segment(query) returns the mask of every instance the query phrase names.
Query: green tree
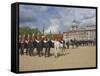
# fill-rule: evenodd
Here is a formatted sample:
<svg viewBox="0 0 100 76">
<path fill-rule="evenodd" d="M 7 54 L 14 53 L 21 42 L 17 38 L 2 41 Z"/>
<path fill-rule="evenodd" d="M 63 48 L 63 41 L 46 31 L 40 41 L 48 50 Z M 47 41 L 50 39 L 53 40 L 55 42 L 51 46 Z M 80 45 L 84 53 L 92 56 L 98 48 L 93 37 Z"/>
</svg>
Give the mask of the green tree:
<svg viewBox="0 0 100 76">
<path fill-rule="evenodd" d="M 21 35 L 25 35 L 23 34 L 27 35 L 30 34 L 31 36 L 34 32 L 34 36 L 35 35 L 39 34 L 37 33 L 41 34 L 41 32 L 36 28 L 31 28 L 27 26 L 23 26 L 25 27 L 19 27 L 19 34 Z"/>
</svg>

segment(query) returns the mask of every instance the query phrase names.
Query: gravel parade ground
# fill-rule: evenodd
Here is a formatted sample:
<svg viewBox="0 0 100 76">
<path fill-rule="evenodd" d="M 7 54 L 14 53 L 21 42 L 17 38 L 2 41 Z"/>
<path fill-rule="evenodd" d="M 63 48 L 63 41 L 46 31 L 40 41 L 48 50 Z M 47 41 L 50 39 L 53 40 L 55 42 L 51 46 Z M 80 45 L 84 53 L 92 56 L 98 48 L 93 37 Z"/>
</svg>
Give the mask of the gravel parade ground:
<svg viewBox="0 0 100 76">
<path fill-rule="evenodd" d="M 45 70 L 50 69 L 48 70 L 53 69 L 62 69 L 67 68 L 65 69 L 70 68 L 78 68 L 91 67 L 95 67 L 96 65 L 96 46 L 83 46 L 85 47 L 80 47 L 73 49 L 72 48 L 68 49 L 65 50 L 65 54 L 62 54 L 61 51 L 61 48 L 60 51 L 61 54 L 57 57 L 55 58 L 53 54 L 53 50 L 54 50 L 52 47 L 51 52 L 52 55 L 50 57 L 46 57 L 45 59 L 45 56 L 39 57 L 38 55 L 34 56 L 30 56 L 22 55 L 24 56 L 19 55 L 19 70 L 22 71 L 28 71 L 41 70 Z"/>
</svg>

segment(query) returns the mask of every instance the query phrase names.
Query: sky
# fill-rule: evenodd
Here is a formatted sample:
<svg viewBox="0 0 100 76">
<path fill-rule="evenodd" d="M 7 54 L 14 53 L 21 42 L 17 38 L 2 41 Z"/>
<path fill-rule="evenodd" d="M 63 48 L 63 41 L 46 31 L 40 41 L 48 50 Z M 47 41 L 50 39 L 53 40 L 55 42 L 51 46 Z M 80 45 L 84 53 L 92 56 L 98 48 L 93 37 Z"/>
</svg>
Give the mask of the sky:
<svg viewBox="0 0 100 76">
<path fill-rule="evenodd" d="M 27 26 L 31 28 L 38 28 L 41 32 L 44 26 L 44 29 L 45 33 L 50 33 L 51 30 L 51 33 L 55 33 L 64 32 L 68 31 L 68 30 L 72 24 L 74 20 L 75 22 L 76 20 L 76 23 L 78 26 L 83 28 L 84 27 L 88 25 L 90 26 L 92 25 L 96 25 L 96 10 L 92 8 L 93 9 L 87 8 L 81 8 L 65 7 L 59 7 L 49 6 L 45 6 L 29 5 L 20 5 L 19 8 L 19 26 L 22 27 Z"/>
</svg>

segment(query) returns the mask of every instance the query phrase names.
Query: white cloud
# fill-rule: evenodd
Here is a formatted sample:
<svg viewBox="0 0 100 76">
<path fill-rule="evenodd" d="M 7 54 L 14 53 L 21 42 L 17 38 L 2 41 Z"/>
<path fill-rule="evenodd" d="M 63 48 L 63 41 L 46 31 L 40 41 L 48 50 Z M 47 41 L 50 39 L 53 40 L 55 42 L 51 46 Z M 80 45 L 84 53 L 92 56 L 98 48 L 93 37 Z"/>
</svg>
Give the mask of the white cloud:
<svg viewBox="0 0 100 76">
<path fill-rule="evenodd" d="M 50 21 L 50 25 L 49 26 L 45 31 L 45 33 L 50 33 L 51 30 L 51 33 L 58 33 L 59 32 L 60 24 L 58 19 L 51 19 Z"/>
<path fill-rule="evenodd" d="M 84 20 L 79 24 L 81 25 L 96 25 L 96 18 L 94 17 L 92 18 L 91 18 Z"/>
<path fill-rule="evenodd" d="M 95 21 L 96 15 L 95 17 L 96 12 L 95 9 L 78 8 L 72 8 L 66 7 L 68 8 L 63 7 L 62 9 L 62 7 L 58 7 L 54 9 L 54 7 L 52 7 L 52 8 L 48 6 L 49 7 L 43 6 L 27 6 L 22 8 L 21 6 L 20 13 L 20 24 L 25 26 L 29 26 L 33 28 L 37 27 L 38 28 L 41 30 L 44 25 L 45 27 L 45 33 L 50 33 L 50 31 L 53 33 L 55 33 L 67 31 L 71 24 L 72 24 L 73 20 L 77 20 L 75 21 L 79 22 L 80 27 L 82 24 L 82 26 L 89 25 L 89 24 L 92 25 L 94 24 L 95 26 L 96 20 Z M 53 12 L 57 11 L 56 12 L 56 13 Z"/>
</svg>

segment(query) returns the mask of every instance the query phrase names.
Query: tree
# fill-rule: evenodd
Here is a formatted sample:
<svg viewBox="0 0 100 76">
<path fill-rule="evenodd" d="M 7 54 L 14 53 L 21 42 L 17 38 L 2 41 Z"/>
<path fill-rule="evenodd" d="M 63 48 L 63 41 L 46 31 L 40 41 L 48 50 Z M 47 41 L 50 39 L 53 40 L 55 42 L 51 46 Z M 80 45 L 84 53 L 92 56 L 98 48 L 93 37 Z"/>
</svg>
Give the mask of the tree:
<svg viewBox="0 0 100 76">
<path fill-rule="evenodd" d="M 23 34 L 27 35 L 30 34 L 31 36 L 34 32 L 34 36 L 35 35 L 39 34 L 37 33 L 41 34 L 41 32 L 36 28 L 31 28 L 27 26 L 23 26 L 25 27 L 19 27 L 19 34 L 21 35 L 25 35 Z"/>
</svg>

